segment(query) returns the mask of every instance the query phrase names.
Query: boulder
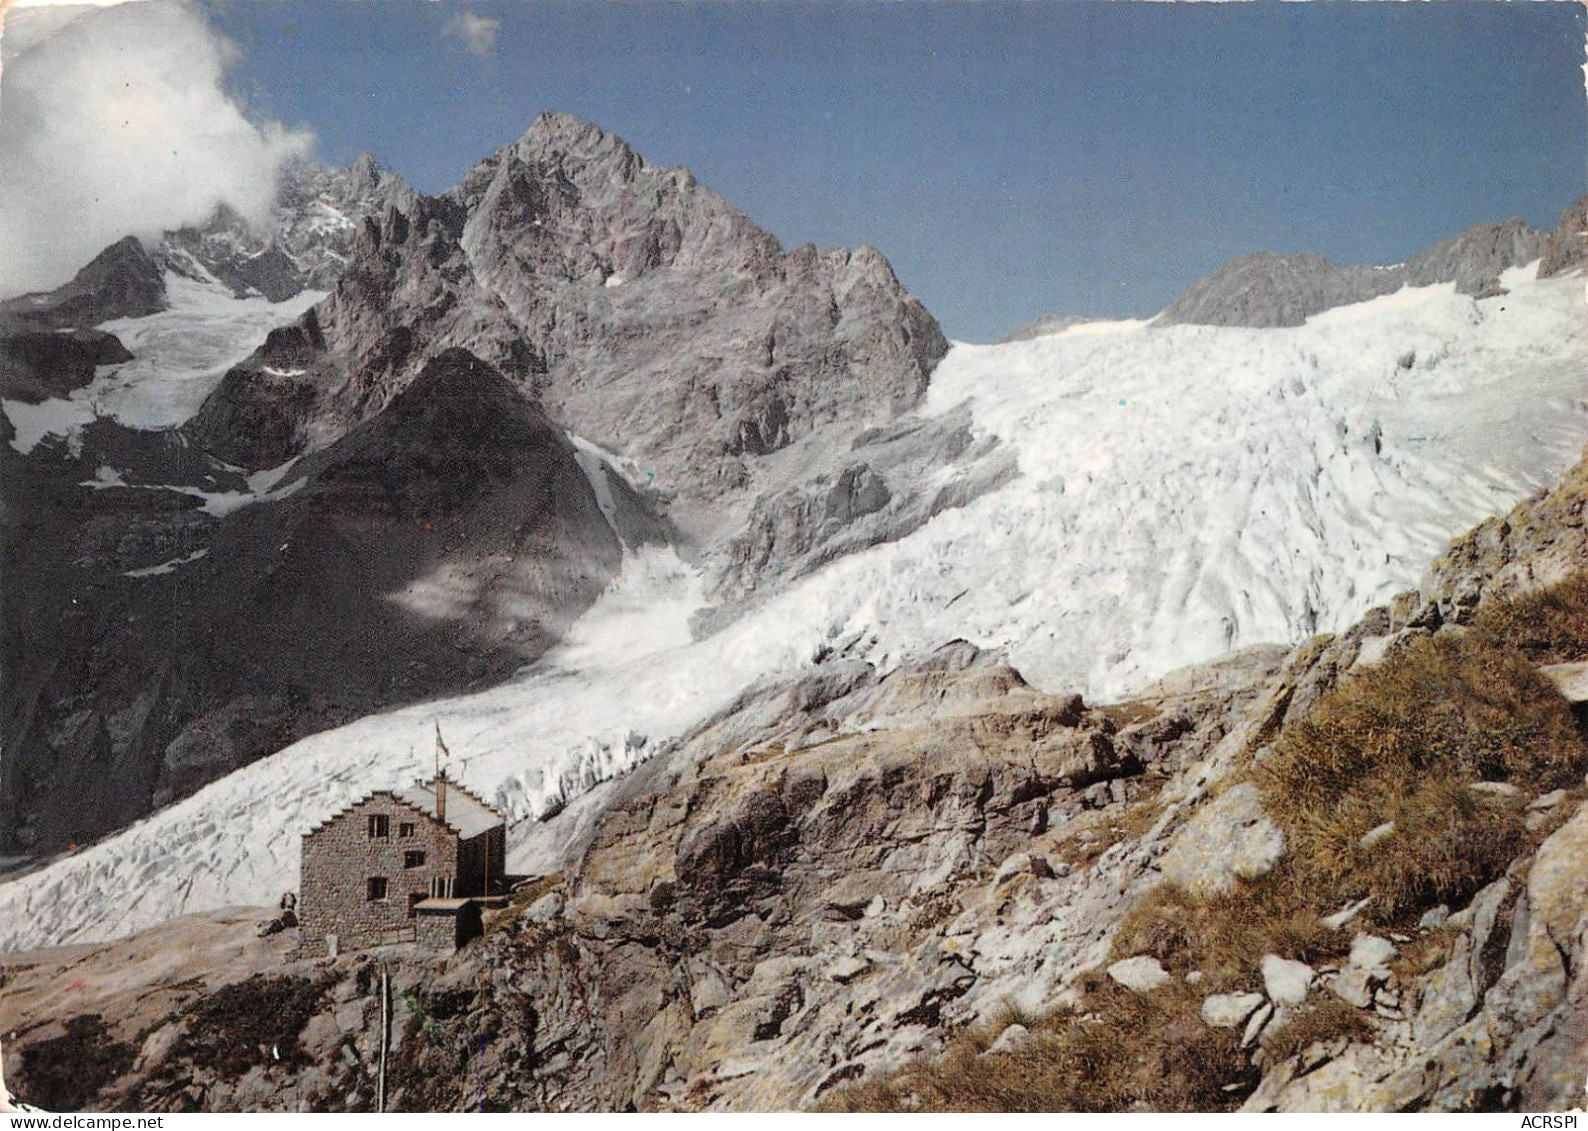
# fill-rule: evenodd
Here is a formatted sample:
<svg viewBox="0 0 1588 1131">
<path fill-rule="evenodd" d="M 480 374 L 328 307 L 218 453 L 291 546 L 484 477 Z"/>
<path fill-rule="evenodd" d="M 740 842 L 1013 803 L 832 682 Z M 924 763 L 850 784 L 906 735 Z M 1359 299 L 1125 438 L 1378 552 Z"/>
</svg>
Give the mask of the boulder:
<svg viewBox="0 0 1588 1131">
<path fill-rule="evenodd" d="M 1569 795 L 1565 790 L 1557 789 L 1540 796 L 1528 804 L 1525 825 L 1529 832 L 1541 830 L 1554 820 L 1556 812 Z"/>
<path fill-rule="evenodd" d="M 1115 982 L 1136 993 L 1146 993 L 1169 982 L 1171 977 L 1158 960 L 1149 956 L 1137 956 L 1114 963 L 1107 968 L 1107 975 Z"/>
<path fill-rule="evenodd" d="M 1215 1028 L 1238 1028 L 1249 1020 L 1264 1004 L 1263 995 L 1255 993 L 1212 995 L 1202 1003 L 1200 1014 L 1204 1023 Z"/>
<path fill-rule="evenodd" d="M 1352 967 L 1344 971 L 1330 983 L 1330 987 L 1335 994 L 1348 1003 L 1358 1008 L 1366 1009 L 1373 1004 L 1374 975 L 1367 969 Z"/>
<path fill-rule="evenodd" d="M 542 896 L 529 906 L 523 917 L 533 922 L 548 923 L 562 916 L 566 903 L 562 894 L 558 892 L 551 892 Z"/>
<path fill-rule="evenodd" d="M 1000 865 L 995 875 L 994 882 L 1000 883 L 1020 875 L 1028 874 L 1043 879 L 1054 877 L 1054 872 L 1047 859 L 1042 855 L 1025 851 L 1012 854 Z"/>
<path fill-rule="evenodd" d="M 1468 789 L 1482 802 L 1491 804 L 1508 805 L 1521 803 L 1523 795 L 1519 788 L 1507 782 L 1491 781 L 1481 781 L 1468 784 Z"/>
<path fill-rule="evenodd" d="M 1367 897 L 1349 904 L 1330 915 L 1320 918 L 1320 924 L 1332 930 L 1339 930 L 1344 928 L 1371 903 L 1371 898 Z"/>
<path fill-rule="evenodd" d="M 1274 954 L 1267 954 L 1261 961 L 1261 971 L 1267 995 L 1271 1001 L 1280 1006 L 1301 1004 L 1305 999 L 1316 975 L 1312 967 L 1302 962 L 1286 959 Z"/>
<path fill-rule="evenodd" d="M 1024 1025 L 1016 1023 L 1007 1027 L 990 1047 L 988 1052 L 1007 1054 L 1018 1052 L 1030 1046 L 1036 1039 Z"/>
<path fill-rule="evenodd" d="M 1367 934 L 1359 934 L 1353 942 L 1350 952 L 1348 962 L 1351 967 L 1367 970 L 1373 970 L 1385 967 L 1398 953 L 1397 947 L 1390 941 L 1381 937 Z"/>
<path fill-rule="evenodd" d="M 1273 1004 L 1263 1003 L 1247 1022 L 1240 1044 L 1240 1048 L 1247 1048 L 1256 1042 L 1264 1028 L 1274 1015 L 1275 1011 Z"/>
<path fill-rule="evenodd" d="M 1376 826 L 1361 837 L 1357 846 L 1362 849 L 1369 849 L 1382 842 L 1394 833 L 1396 827 L 1395 822 L 1391 821 Z"/>
<path fill-rule="evenodd" d="M 1588 663 L 1579 662 L 1545 665 L 1541 666 L 1539 670 L 1555 687 L 1562 697 L 1574 704 L 1588 701 Z"/>
</svg>

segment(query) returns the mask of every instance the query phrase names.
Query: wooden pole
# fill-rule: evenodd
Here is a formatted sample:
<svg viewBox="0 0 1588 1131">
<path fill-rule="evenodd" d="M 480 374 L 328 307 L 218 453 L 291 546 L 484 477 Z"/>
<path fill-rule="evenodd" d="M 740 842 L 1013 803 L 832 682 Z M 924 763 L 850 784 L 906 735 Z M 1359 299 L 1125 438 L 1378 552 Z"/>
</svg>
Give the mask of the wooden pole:
<svg viewBox="0 0 1588 1131">
<path fill-rule="evenodd" d="M 380 1041 L 377 1089 L 377 1113 L 383 1113 L 386 1095 L 385 1090 L 387 1053 L 389 1041 L 389 971 L 383 962 L 381 968 L 381 1003 Z"/>
</svg>

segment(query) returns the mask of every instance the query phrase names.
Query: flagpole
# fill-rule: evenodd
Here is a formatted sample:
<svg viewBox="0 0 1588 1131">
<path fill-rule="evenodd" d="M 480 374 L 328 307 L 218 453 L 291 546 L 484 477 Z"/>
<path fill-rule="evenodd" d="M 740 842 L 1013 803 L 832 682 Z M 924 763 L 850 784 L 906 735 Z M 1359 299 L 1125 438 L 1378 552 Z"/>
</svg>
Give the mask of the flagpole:
<svg viewBox="0 0 1588 1131">
<path fill-rule="evenodd" d="M 445 823 L 446 817 L 446 780 L 443 775 L 440 759 L 443 753 L 451 756 L 445 745 L 439 726 L 439 719 L 435 719 L 436 748 L 436 770 L 435 791 L 437 802 L 437 819 Z"/>
</svg>

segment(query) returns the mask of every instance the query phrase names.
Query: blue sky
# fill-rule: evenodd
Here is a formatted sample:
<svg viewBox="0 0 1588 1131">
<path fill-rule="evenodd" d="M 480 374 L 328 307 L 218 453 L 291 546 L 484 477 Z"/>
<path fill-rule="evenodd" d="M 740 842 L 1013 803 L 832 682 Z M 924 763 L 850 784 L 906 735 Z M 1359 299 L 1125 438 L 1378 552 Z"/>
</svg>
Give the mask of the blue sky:
<svg viewBox="0 0 1588 1131">
<path fill-rule="evenodd" d="M 314 129 L 324 158 L 342 163 L 369 149 L 427 192 L 454 185 L 470 164 L 522 133 L 540 109 L 569 110 L 623 136 L 653 162 L 685 165 L 785 242 L 879 246 L 952 336 L 986 341 L 1043 312 L 1144 316 L 1162 308 L 1195 279 L 1233 256 L 1257 249 L 1314 251 L 1338 261 L 1394 262 L 1474 223 L 1517 216 L 1543 227 L 1588 187 L 1588 115 L 1583 90 L 1583 8 L 1576 3 L 1308 4 L 1207 5 L 1058 2 L 590 2 L 421 3 L 408 0 L 214 0 L 204 10 L 243 51 L 227 81 L 252 111 Z M 462 12 L 497 23 L 489 48 L 444 31 Z"/>
</svg>

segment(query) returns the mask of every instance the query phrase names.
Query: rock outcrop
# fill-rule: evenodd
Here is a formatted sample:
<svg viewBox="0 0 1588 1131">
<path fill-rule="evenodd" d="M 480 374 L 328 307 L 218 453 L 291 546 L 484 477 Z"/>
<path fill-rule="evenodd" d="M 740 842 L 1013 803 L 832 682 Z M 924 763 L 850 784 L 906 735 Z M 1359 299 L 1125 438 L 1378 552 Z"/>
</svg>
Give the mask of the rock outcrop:
<svg viewBox="0 0 1588 1131">
<path fill-rule="evenodd" d="M 1588 265 L 1588 195 L 1586 195 L 1563 211 L 1549 238 L 1539 270 L 1540 277 L 1551 277 L 1566 274 Z"/>
</svg>

